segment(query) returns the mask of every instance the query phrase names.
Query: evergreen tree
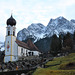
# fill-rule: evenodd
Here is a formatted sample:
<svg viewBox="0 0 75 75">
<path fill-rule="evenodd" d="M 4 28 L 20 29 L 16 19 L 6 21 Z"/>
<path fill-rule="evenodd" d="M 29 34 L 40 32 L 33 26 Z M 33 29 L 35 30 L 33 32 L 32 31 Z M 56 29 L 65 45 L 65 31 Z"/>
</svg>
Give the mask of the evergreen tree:
<svg viewBox="0 0 75 75">
<path fill-rule="evenodd" d="M 50 52 L 54 55 L 56 55 L 59 51 L 60 48 L 59 47 L 60 44 L 59 39 L 56 35 L 55 33 L 52 37 L 51 45 L 51 49 Z"/>
<path fill-rule="evenodd" d="M 67 46 L 71 48 L 72 50 L 73 45 L 73 41 L 70 33 L 68 32 L 64 37 L 63 41 L 64 41 L 63 45 L 64 43 L 64 47 L 68 47 Z"/>
<path fill-rule="evenodd" d="M 73 36 L 73 40 L 75 43 L 75 30 Z"/>
<path fill-rule="evenodd" d="M 59 49 L 61 53 L 62 43 L 62 38 L 60 34 L 59 37 Z"/>
</svg>

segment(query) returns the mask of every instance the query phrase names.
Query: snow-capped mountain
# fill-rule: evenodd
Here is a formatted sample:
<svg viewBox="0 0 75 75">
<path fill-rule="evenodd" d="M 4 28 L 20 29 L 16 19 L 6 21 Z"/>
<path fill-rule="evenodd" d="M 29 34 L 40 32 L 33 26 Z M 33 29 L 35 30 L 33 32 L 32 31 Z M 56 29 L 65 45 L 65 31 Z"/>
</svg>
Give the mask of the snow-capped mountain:
<svg viewBox="0 0 75 75">
<path fill-rule="evenodd" d="M 75 20 L 68 21 L 68 20 L 63 17 L 59 17 L 55 19 L 51 19 L 46 28 L 45 33 L 46 35 L 50 37 L 51 36 L 54 34 L 60 35 L 58 34 L 62 33 L 67 33 L 68 32 L 73 33 L 75 29 Z"/>
<path fill-rule="evenodd" d="M 21 41 L 26 39 L 30 37 L 30 38 L 34 38 L 35 39 L 34 43 L 35 42 L 40 39 L 47 37 L 51 37 L 54 33 L 55 34 L 59 35 L 61 33 L 65 33 L 66 34 L 68 32 L 73 33 L 75 30 L 75 20 L 73 20 L 73 19 L 69 21 L 70 20 L 64 19 L 66 18 L 59 16 L 61 17 L 59 17 L 55 19 L 51 19 L 46 27 L 42 24 L 40 23 L 34 24 L 36 23 L 31 24 L 27 29 L 25 27 L 23 30 L 19 31 L 17 35 L 17 39 Z"/>
<path fill-rule="evenodd" d="M 18 32 L 17 37 L 17 39 L 21 41 L 24 40 L 29 36 L 30 36 L 30 34 L 29 30 L 28 30 L 26 28 L 22 29 L 22 30 Z"/>
<path fill-rule="evenodd" d="M 45 31 L 45 26 L 44 25 L 40 23 L 35 23 L 37 24 L 34 23 L 30 25 L 27 29 L 25 27 L 23 30 L 19 31 L 17 35 L 17 39 L 21 41 L 26 39 L 29 38 L 34 38 L 36 42 L 38 38 L 39 39 L 44 37 L 43 36 Z M 39 36 L 40 36 L 40 37 L 39 38 Z"/>
</svg>

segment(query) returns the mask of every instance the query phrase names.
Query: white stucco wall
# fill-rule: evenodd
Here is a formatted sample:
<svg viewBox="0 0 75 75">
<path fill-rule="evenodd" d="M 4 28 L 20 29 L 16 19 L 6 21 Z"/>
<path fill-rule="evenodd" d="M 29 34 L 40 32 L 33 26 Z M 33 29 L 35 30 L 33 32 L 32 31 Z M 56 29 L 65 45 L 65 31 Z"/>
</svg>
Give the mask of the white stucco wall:
<svg viewBox="0 0 75 75">
<path fill-rule="evenodd" d="M 26 56 L 26 50 L 28 50 L 22 47 L 18 46 L 18 56 L 22 56 L 21 49 L 23 49 L 24 56 Z"/>
<path fill-rule="evenodd" d="M 14 61 L 18 59 L 17 52 L 17 44 L 15 43 L 16 39 L 16 37 L 12 35 L 8 36 L 6 36 L 5 47 L 5 55 L 4 62 L 10 61 Z M 9 50 L 7 47 L 9 44 Z"/>
<path fill-rule="evenodd" d="M 9 25 L 5 28 L 7 28 L 6 31 L 6 35 L 8 35 L 8 31 L 10 31 L 10 35 L 13 35 L 13 30 L 16 34 L 16 27 L 15 26 L 11 26 Z"/>
</svg>

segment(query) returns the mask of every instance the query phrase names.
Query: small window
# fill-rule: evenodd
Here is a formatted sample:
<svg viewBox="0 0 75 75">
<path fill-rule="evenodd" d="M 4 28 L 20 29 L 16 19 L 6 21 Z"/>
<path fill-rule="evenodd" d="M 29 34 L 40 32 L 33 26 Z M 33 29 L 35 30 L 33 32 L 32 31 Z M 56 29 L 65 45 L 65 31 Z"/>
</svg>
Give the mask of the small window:
<svg viewBox="0 0 75 75">
<path fill-rule="evenodd" d="M 16 59 L 16 56 L 14 56 L 14 59 Z"/>
<path fill-rule="evenodd" d="M 10 31 L 8 31 L 8 35 L 10 35 Z"/>
<path fill-rule="evenodd" d="M 23 48 L 21 48 L 21 53 L 23 53 Z"/>
<path fill-rule="evenodd" d="M 13 36 L 15 36 L 15 32 L 13 30 Z"/>
<path fill-rule="evenodd" d="M 32 57 L 34 54 L 34 52 L 32 52 Z"/>
</svg>

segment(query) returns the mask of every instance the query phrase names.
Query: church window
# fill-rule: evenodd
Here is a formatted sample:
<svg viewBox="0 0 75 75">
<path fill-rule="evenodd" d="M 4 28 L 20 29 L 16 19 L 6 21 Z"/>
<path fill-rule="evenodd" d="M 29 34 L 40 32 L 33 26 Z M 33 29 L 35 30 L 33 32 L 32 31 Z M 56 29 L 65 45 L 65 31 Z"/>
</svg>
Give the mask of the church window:
<svg viewBox="0 0 75 75">
<path fill-rule="evenodd" d="M 27 49 L 26 51 L 26 56 L 28 56 Z"/>
<path fill-rule="evenodd" d="M 21 53 L 23 53 L 23 48 L 21 48 Z"/>
<path fill-rule="evenodd" d="M 16 59 L 16 56 L 14 56 L 14 59 Z"/>
<path fill-rule="evenodd" d="M 29 56 L 31 56 L 31 52 L 27 52 L 29 53 Z"/>
<path fill-rule="evenodd" d="M 32 52 L 32 57 L 34 54 L 34 52 Z"/>
<path fill-rule="evenodd" d="M 13 30 L 13 36 L 15 36 L 15 32 Z"/>
<path fill-rule="evenodd" d="M 10 35 L 10 31 L 8 31 L 8 35 Z"/>
</svg>

